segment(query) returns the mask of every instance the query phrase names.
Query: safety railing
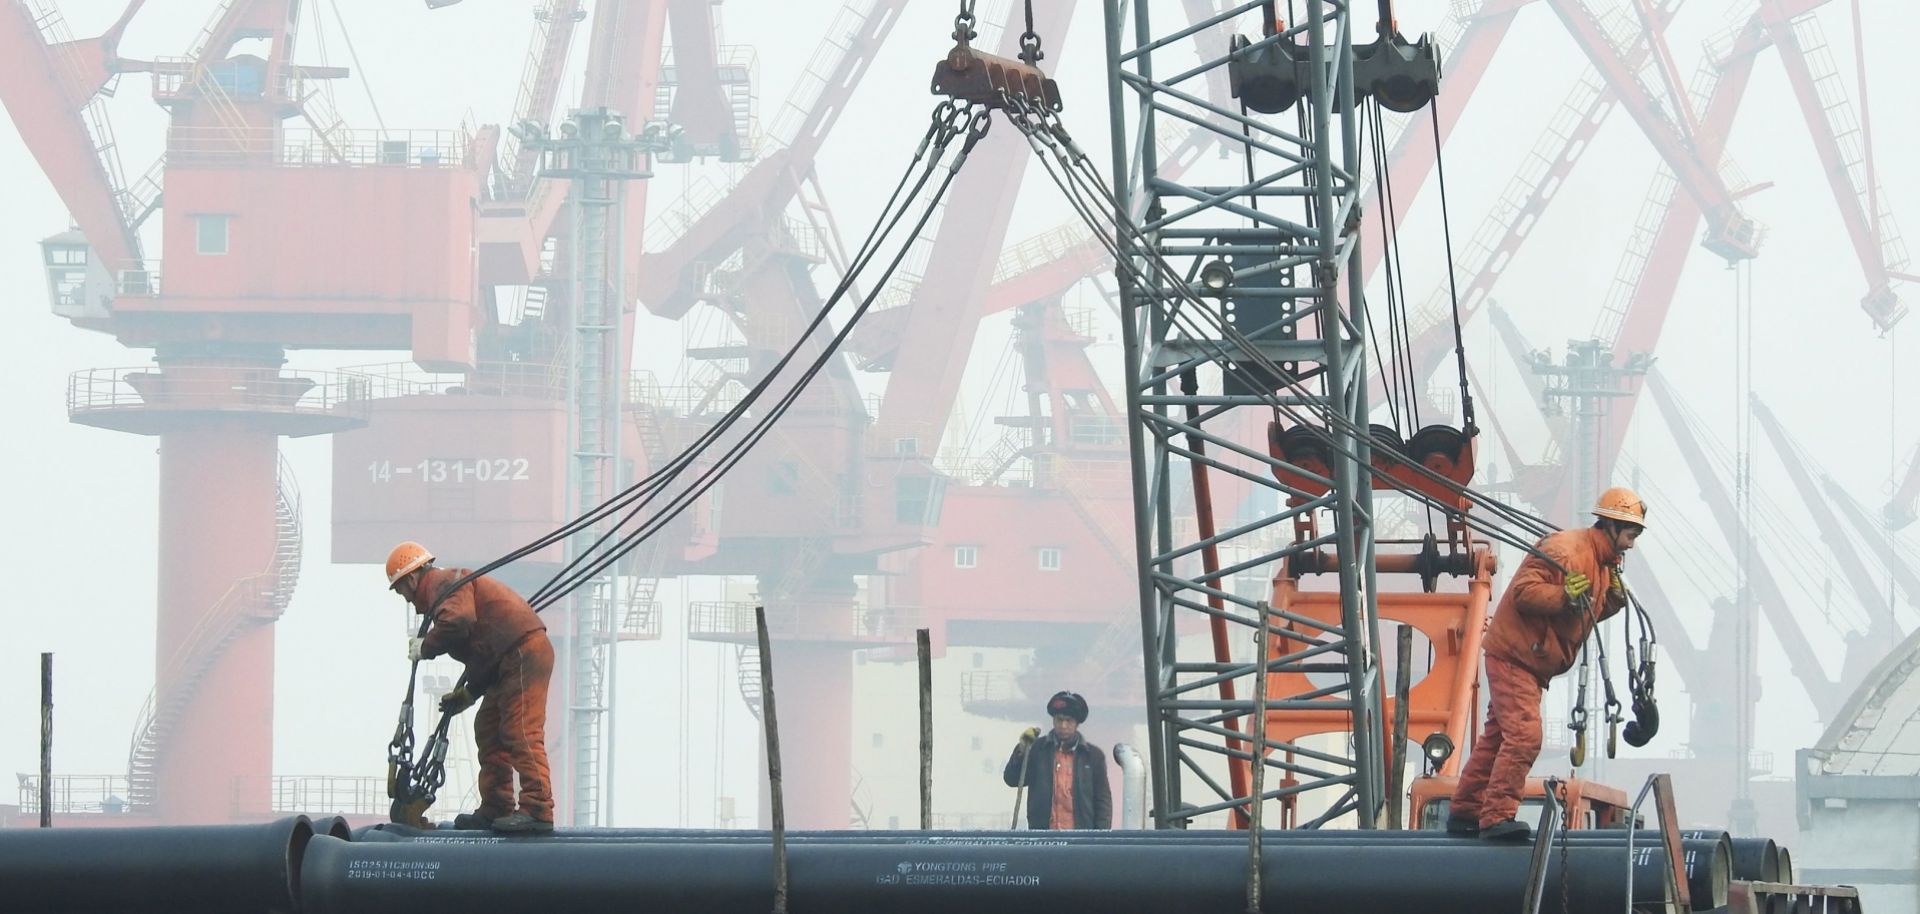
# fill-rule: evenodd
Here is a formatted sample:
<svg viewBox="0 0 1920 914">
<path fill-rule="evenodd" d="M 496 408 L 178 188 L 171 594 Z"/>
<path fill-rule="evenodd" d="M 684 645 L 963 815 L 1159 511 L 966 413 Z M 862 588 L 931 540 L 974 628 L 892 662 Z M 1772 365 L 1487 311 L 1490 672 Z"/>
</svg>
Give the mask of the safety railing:
<svg viewBox="0 0 1920 914">
<path fill-rule="evenodd" d="M 1546 783 L 1535 844 L 1532 850 L 1527 880 L 1521 907 L 1522 914 L 1538 914 L 1542 909 L 1550 865 L 1549 857 L 1556 837 L 1566 825 L 1565 812 L 1559 801 L 1556 791 L 1560 782 L 1550 778 Z M 1630 871 L 1627 898 L 1632 899 Z M 1632 829 L 1628 829 L 1630 846 Z M 1566 878 L 1563 861 L 1562 878 Z"/>
<path fill-rule="evenodd" d="M 118 270 L 114 281 L 116 294 L 124 296 L 158 296 L 161 291 L 161 273 L 144 263 L 133 268 Z"/>
<path fill-rule="evenodd" d="M 127 811 L 130 805 L 128 798 L 131 792 L 129 779 L 121 775 L 56 775 L 51 780 L 51 808 L 55 814 L 119 814 Z M 41 779 L 37 774 L 18 774 L 20 811 L 24 814 L 38 814 L 40 810 Z"/>
<path fill-rule="evenodd" d="M 389 807 L 385 778 L 371 776 L 292 775 L 236 778 L 232 811 L 237 817 L 278 816 L 298 814 L 318 815 L 375 816 L 387 814 Z M 267 797 L 267 808 L 259 808 L 259 797 Z"/>
<path fill-rule="evenodd" d="M 411 396 L 436 395 L 508 395 L 554 400 L 566 400 L 568 388 L 567 366 L 563 362 L 521 361 L 481 361 L 470 373 L 450 374 L 427 372 L 412 363 L 387 363 L 345 368 L 341 373 L 352 378 L 368 400 Z"/>
<path fill-rule="evenodd" d="M 984 704 L 1000 704 L 1017 701 L 1025 695 L 1018 685 L 1017 675 L 1013 672 L 998 670 L 971 670 L 962 672 L 960 682 L 961 700 L 964 708 Z"/>
<path fill-rule="evenodd" d="M 737 382 L 729 380 L 708 386 L 686 384 L 674 385 L 661 384 L 654 378 L 643 380 L 637 378 L 630 382 L 629 393 L 631 403 L 649 406 L 680 416 L 716 415 L 727 412 L 739 404 L 744 397 L 746 388 Z"/>
<path fill-rule="evenodd" d="M 618 635 L 620 640 L 654 640 L 660 636 L 662 607 L 659 602 L 650 600 L 643 602 L 629 602 L 625 607 Z"/>
<path fill-rule="evenodd" d="M 265 160 L 277 165 L 293 167 L 316 166 L 447 168 L 465 166 L 471 136 L 464 130 L 388 130 L 340 128 L 323 131 L 312 128 L 243 128 L 176 126 L 170 131 L 170 161 L 182 165 L 222 165 Z"/>
<path fill-rule="evenodd" d="M 462 130 L 394 130 L 340 129 L 323 132 L 306 128 L 286 129 L 281 147 L 280 165 L 312 165 L 399 166 L 430 168 L 464 166 L 471 138 Z"/>
<path fill-rule="evenodd" d="M 657 215 L 649 218 L 645 242 L 646 250 L 650 252 L 663 251 L 669 247 L 707 212 L 722 197 L 723 191 L 710 177 L 702 176 L 689 185 L 680 197 Z"/>
<path fill-rule="evenodd" d="M 273 373 L 238 373 L 223 377 L 181 377 L 164 373 L 151 366 L 86 369 L 69 375 L 67 402 L 70 418 L 95 412 L 147 408 L 199 411 L 264 412 L 292 415 L 334 415 L 367 399 L 367 389 L 360 377 L 344 372 L 317 372 L 292 375 Z"/>
<path fill-rule="evenodd" d="M 996 283 L 1057 262 L 1080 250 L 1088 250 L 1090 257 L 1095 252 L 1104 253 L 1083 222 L 1068 222 L 1019 241 L 1003 251 L 997 262 L 991 281 Z"/>
<path fill-rule="evenodd" d="M 767 606 L 767 623 L 770 635 L 776 638 L 813 639 L 842 639 L 860 641 L 896 640 L 918 622 L 918 614 L 899 608 L 850 607 L 835 603 L 784 602 Z M 755 631 L 755 607 L 763 604 L 750 601 L 697 601 L 688 604 L 689 631 L 695 637 L 730 638 L 751 636 Z"/>
<path fill-rule="evenodd" d="M 1660 851 L 1670 863 L 1664 871 L 1666 885 L 1664 896 L 1674 902 L 1673 907 L 1678 910 L 1688 910 L 1692 906 L 1669 774 L 1655 774 L 1648 777 L 1632 804 L 1627 815 L 1625 882 L 1629 911 L 1634 897 L 1635 861 L 1634 844 L 1641 818 L 1640 811 L 1646 800 L 1651 797 L 1660 822 Z"/>
</svg>

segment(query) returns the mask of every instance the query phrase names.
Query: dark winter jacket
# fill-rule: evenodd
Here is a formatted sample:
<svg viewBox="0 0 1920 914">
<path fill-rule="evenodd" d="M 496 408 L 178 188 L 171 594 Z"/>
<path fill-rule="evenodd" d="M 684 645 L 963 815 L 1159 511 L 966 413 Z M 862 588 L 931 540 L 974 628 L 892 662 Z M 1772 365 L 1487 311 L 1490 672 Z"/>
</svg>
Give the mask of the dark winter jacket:
<svg viewBox="0 0 1920 914">
<path fill-rule="evenodd" d="M 1084 738 L 1079 738 L 1073 753 L 1073 790 L 1074 828 L 1079 829 L 1110 829 L 1112 825 L 1112 799 L 1105 753 Z M 1034 742 L 1026 757 L 1027 818 L 1030 830 L 1049 829 L 1053 799 L 1053 766 L 1058 753 L 1058 741 L 1051 731 Z M 1021 782 L 1022 746 L 1016 745 L 1004 771 L 1004 782 L 1016 788 Z"/>
</svg>

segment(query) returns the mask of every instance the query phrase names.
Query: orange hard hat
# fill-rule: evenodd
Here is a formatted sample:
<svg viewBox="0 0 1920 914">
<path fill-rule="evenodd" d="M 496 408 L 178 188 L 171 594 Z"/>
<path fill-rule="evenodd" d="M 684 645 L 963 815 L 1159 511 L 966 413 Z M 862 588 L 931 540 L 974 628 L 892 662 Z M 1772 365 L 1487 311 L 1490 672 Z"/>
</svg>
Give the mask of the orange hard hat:
<svg viewBox="0 0 1920 914">
<path fill-rule="evenodd" d="M 1602 493 L 1597 500 L 1591 512 L 1594 516 L 1633 524 L 1645 527 L 1647 510 L 1643 501 L 1632 489 L 1624 487 L 1613 487 Z"/>
<path fill-rule="evenodd" d="M 423 546 L 418 543 L 409 541 L 399 545 L 392 550 L 386 562 L 386 572 L 391 589 L 404 576 L 434 562 L 434 556 Z"/>
</svg>

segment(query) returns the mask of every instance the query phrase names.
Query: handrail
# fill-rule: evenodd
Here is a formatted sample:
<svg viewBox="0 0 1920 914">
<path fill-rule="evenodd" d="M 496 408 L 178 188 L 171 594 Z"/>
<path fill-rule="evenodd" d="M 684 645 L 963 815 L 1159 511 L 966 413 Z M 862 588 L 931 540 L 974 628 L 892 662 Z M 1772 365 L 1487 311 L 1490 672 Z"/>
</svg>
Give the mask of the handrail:
<svg viewBox="0 0 1920 914">
<path fill-rule="evenodd" d="M 410 396 L 459 394 L 500 394 L 550 399 L 565 399 L 568 388 L 567 366 L 563 361 L 480 361 L 472 371 L 461 373 L 440 373 L 424 371 L 411 362 L 353 366 L 339 370 L 340 376 L 353 380 L 364 399 L 386 399 Z"/>
<path fill-rule="evenodd" d="M 177 377 L 148 366 L 83 369 L 69 375 L 67 404 L 70 417 L 96 411 L 137 408 L 258 411 L 302 415 L 330 415 L 367 399 L 367 385 L 363 376 L 347 372 L 255 373 L 226 377 Z M 144 392 L 139 385 L 149 382 L 153 385 Z"/>
<path fill-rule="evenodd" d="M 1564 783 L 1555 778 L 1549 778 L 1545 783 L 1543 793 L 1544 797 L 1537 837 L 1533 848 L 1522 907 L 1523 914 L 1540 914 L 1549 867 L 1549 860 L 1554 838 L 1565 825 L 1563 810 L 1555 790 Z M 1631 907 L 1631 881 L 1626 896 Z M 1631 851 L 1628 856 L 1631 869 Z"/>
<path fill-rule="evenodd" d="M 1667 872 L 1669 890 L 1666 897 L 1673 901 L 1672 908 L 1678 911 L 1691 911 L 1690 885 L 1686 876 L 1678 833 L 1669 774 L 1661 773 L 1649 776 L 1628 812 L 1626 844 L 1626 914 L 1632 914 L 1635 869 L 1633 859 L 1634 841 L 1638 826 L 1639 809 L 1650 793 L 1655 797 L 1656 806 L 1661 818 L 1661 840 L 1669 861 Z"/>
</svg>

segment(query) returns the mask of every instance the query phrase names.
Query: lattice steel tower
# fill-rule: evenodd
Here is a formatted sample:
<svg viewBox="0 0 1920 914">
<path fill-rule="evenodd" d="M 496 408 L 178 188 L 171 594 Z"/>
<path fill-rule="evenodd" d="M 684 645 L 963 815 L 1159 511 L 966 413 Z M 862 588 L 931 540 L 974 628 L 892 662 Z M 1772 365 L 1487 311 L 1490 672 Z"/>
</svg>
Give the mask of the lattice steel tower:
<svg viewBox="0 0 1920 914">
<path fill-rule="evenodd" d="M 1361 141 L 1350 3 L 1307 0 L 1299 23 L 1274 22 L 1267 2 L 1242 3 L 1194 26 L 1183 18 L 1156 26 L 1154 3 L 1106 1 L 1109 84 L 1131 439 L 1138 567 L 1156 824 L 1179 827 L 1202 815 L 1251 810 L 1249 721 L 1254 720 L 1258 663 L 1244 638 L 1219 636 L 1203 657 L 1185 655 L 1178 640 L 1198 622 L 1256 634 L 1264 611 L 1274 630 L 1293 629 L 1263 643 L 1269 682 L 1291 681 L 1277 674 L 1308 672 L 1316 685 L 1265 695 L 1269 712 L 1325 717 L 1327 734 L 1312 742 L 1283 739 L 1261 726 L 1267 800 L 1282 800 L 1309 827 L 1353 814 L 1362 828 L 1378 825 L 1385 803 L 1369 446 L 1354 430 L 1368 428 L 1366 325 L 1359 254 Z M 1362 48 L 1363 61 L 1358 92 L 1402 112 L 1425 105 L 1438 78 L 1430 44 L 1412 47 L 1393 34 Z M 1179 516 L 1180 480 L 1196 463 L 1278 496 L 1280 511 L 1215 531 L 1207 512 L 1192 526 Z M 1234 593 L 1227 582 L 1250 571 L 1303 568 L 1288 559 L 1306 559 L 1338 581 L 1339 611 L 1314 620 Z M 1183 131 L 1200 124 L 1237 155 L 1222 163 L 1162 162 L 1162 124 Z M 1250 28 L 1259 37 L 1221 41 L 1198 62 L 1185 50 L 1189 36 L 1224 27 Z M 1271 416 L 1274 436 L 1310 434 L 1315 441 L 1285 449 L 1234 430 Z M 1239 110 L 1208 102 L 1205 81 L 1228 80 Z M 1375 74 L 1415 75 L 1411 89 Z"/>
<path fill-rule="evenodd" d="M 647 153 L 653 146 L 628 134 L 621 115 L 606 108 L 575 110 L 561 126 L 559 136 L 530 138 L 547 156 L 540 177 L 568 180 L 571 222 L 568 296 L 570 424 L 573 444 L 569 460 L 568 514 L 577 516 L 601 504 L 621 486 L 621 406 L 624 374 L 619 335 L 626 294 L 622 282 L 623 225 L 627 181 L 649 177 Z M 569 623 L 561 657 L 568 714 L 562 743 L 570 824 L 588 826 L 601 823 L 602 732 L 609 699 L 608 685 L 617 633 L 615 568 L 611 565 L 573 590 L 568 600 Z M 567 544 L 567 559 L 578 557 L 614 522 L 612 516 L 576 534 Z"/>
</svg>

